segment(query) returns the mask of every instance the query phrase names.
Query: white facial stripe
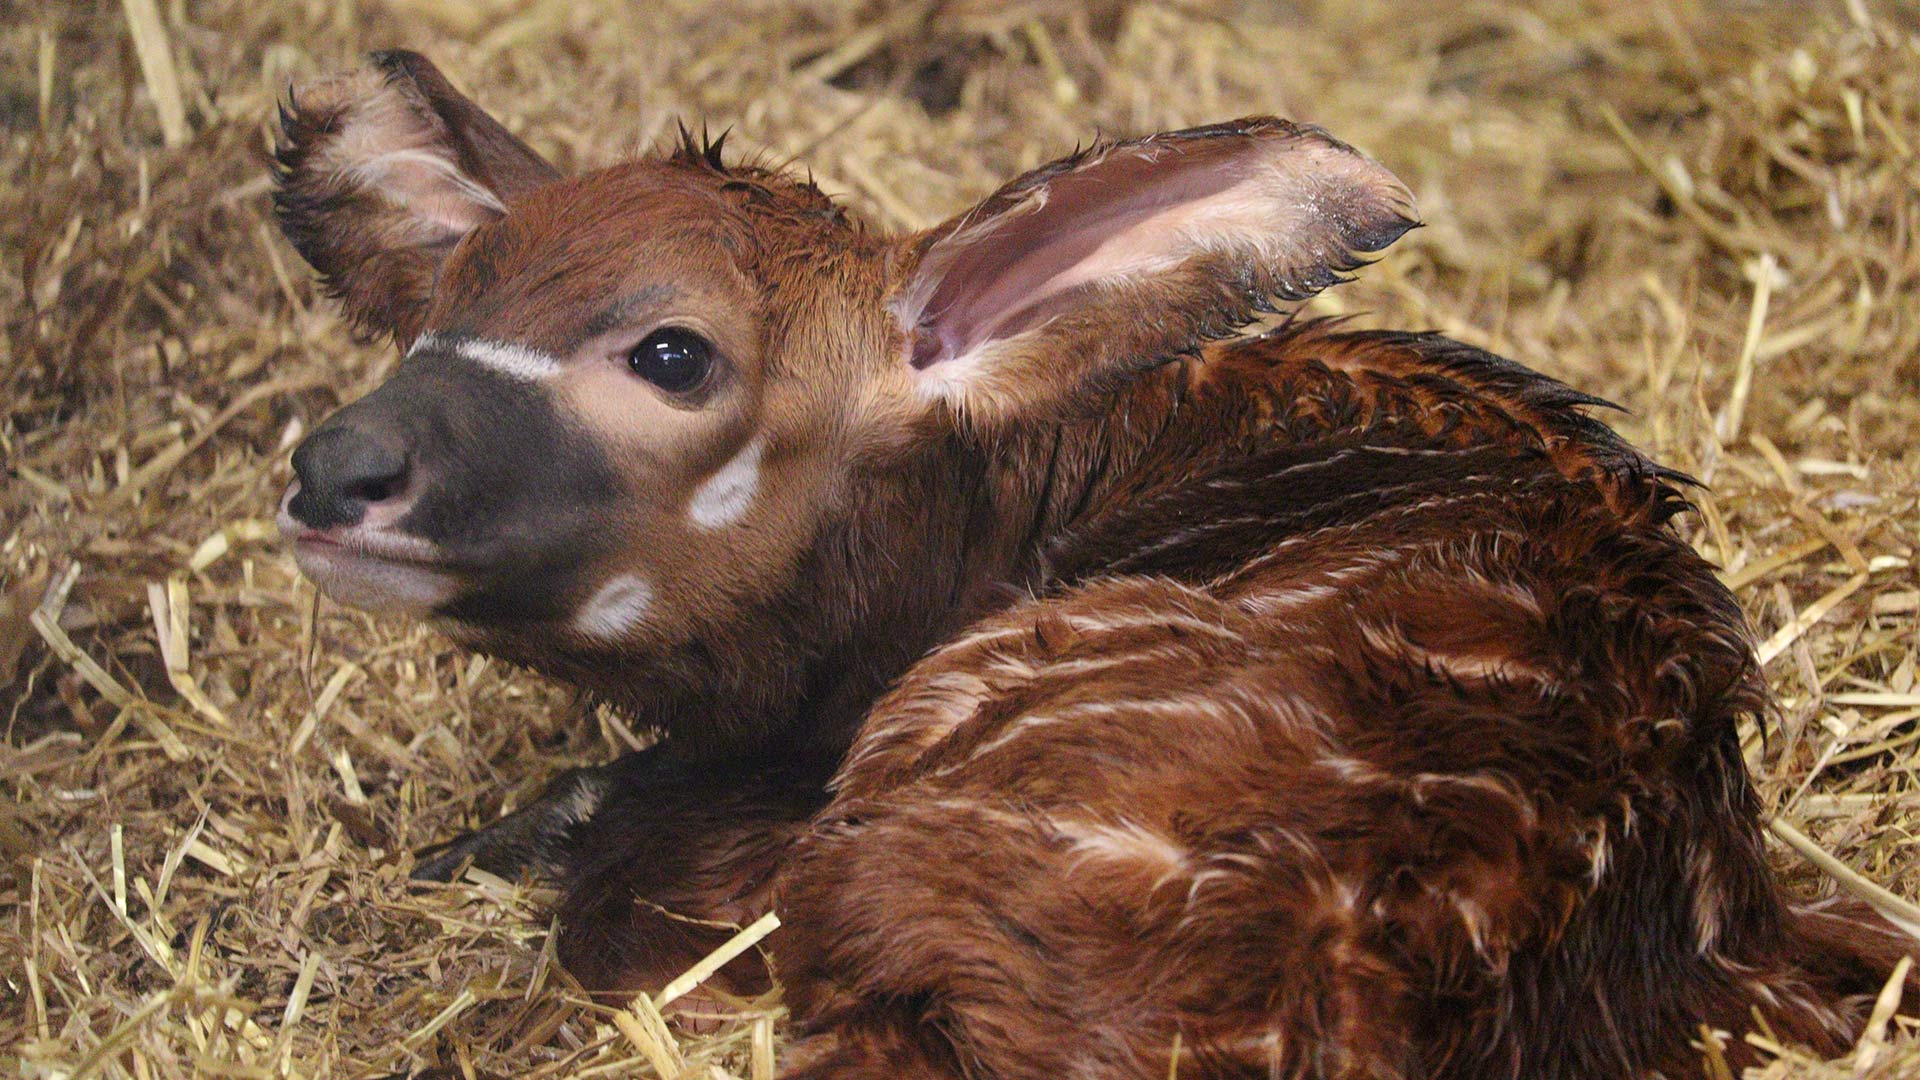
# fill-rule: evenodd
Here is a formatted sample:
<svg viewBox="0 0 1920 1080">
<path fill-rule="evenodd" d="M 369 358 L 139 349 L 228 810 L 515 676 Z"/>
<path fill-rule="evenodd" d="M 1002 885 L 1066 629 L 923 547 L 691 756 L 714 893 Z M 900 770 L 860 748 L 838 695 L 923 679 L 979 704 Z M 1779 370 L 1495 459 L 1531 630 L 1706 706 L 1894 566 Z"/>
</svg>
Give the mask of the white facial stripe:
<svg viewBox="0 0 1920 1080">
<path fill-rule="evenodd" d="M 521 381 L 536 382 L 553 376 L 561 370 L 562 362 L 557 357 L 518 344 L 430 332 L 421 335 L 409 351 L 409 357 L 427 350 L 450 352 L 496 372 Z"/>
<path fill-rule="evenodd" d="M 654 591 L 648 582 L 634 574 L 621 574 L 609 579 L 575 615 L 572 625 L 581 633 L 604 640 L 619 639 L 641 622 L 651 605 Z"/>
<path fill-rule="evenodd" d="M 738 522 L 750 507 L 758 488 L 761 463 L 765 447 L 764 441 L 757 435 L 697 489 L 689 505 L 688 515 L 696 525 L 706 529 L 717 529 Z"/>
</svg>

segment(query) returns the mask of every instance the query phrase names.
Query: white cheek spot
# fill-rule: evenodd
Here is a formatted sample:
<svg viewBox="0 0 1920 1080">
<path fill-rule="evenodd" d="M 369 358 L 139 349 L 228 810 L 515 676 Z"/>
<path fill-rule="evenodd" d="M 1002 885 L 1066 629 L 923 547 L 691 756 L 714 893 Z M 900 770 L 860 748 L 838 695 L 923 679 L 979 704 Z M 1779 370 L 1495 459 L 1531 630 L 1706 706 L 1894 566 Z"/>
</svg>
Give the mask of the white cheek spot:
<svg viewBox="0 0 1920 1080">
<path fill-rule="evenodd" d="M 409 358 L 424 351 L 449 352 L 495 372 L 520 381 L 538 382 L 558 374 L 563 364 L 557 357 L 528 347 L 512 343 L 429 332 L 421 335 L 408 352 Z"/>
<path fill-rule="evenodd" d="M 574 628 L 583 634 L 605 640 L 615 639 L 623 636 L 643 620 L 652 604 L 653 589 L 647 581 L 633 574 L 622 574 L 608 580 L 576 614 L 573 621 Z"/>
<path fill-rule="evenodd" d="M 738 522 L 751 506 L 759 484 L 761 463 L 765 447 L 763 439 L 756 436 L 697 489 L 689 505 L 688 515 L 696 525 L 706 529 L 717 529 Z"/>
</svg>

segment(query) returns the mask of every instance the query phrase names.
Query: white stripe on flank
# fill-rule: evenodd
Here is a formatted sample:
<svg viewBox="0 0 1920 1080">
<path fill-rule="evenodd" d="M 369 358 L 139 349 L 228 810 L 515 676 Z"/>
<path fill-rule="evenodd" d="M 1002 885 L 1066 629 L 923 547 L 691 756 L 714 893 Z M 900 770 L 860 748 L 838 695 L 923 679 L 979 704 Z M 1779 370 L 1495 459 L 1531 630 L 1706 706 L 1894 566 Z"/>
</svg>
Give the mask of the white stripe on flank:
<svg viewBox="0 0 1920 1080">
<path fill-rule="evenodd" d="M 430 332 L 421 334 L 407 354 L 411 357 L 424 351 L 450 352 L 496 372 L 521 381 L 536 382 L 553 376 L 561 370 L 562 362 L 552 355 L 517 344 Z"/>
<path fill-rule="evenodd" d="M 717 529 L 734 523 L 741 519 L 750 507 L 758 487 L 761 462 L 765 447 L 764 441 L 757 435 L 696 490 L 689 506 L 688 514 L 696 525 L 706 529 Z"/>
<path fill-rule="evenodd" d="M 652 602 L 653 590 L 648 582 L 636 575 L 622 574 L 609 579 L 577 612 L 573 621 L 574 628 L 584 634 L 604 640 L 613 640 L 624 636 L 644 618 Z"/>
</svg>

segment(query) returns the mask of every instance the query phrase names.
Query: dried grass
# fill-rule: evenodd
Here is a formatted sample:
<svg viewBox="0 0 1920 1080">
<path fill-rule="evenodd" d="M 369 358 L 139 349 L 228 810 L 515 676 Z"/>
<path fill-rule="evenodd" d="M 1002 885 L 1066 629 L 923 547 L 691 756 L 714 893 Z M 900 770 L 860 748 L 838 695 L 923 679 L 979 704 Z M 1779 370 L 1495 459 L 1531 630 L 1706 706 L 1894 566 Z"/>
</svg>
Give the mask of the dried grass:
<svg viewBox="0 0 1920 1080">
<path fill-rule="evenodd" d="M 557 161 L 586 166 L 650 144 L 680 116 L 735 128 L 735 143 L 808 162 L 821 183 L 889 227 L 926 225 L 1095 131 L 1144 131 L 1263 110 L 1319 121 L 1381 156 L 1418 190 L 1429 226 L 1320 308 L 1397 326 L 1435 326 L 1621 400 L 1631 436 L 1713 485 L 1689 527 L 1750 608 L 1782 707 L 1776 730 L 1748 738 L 1751 763 L 1783 837 L 1779 866 L 1805 890 L 1883 886 L 1897 899 L 1920 895 L 1916 528 L 1920 514 L 1920 25 L 1897 0 L 1557 0 L 1510 4 L 1013 2 L 576 4 L 570 0 L 61 2 L 0 14 L 0 314 L 0 440 L 8 472 L 0 498 L 0 1036 L 27 1077 L 322 1076 L 446 1068 L 450 1074 L 770 1076 L 782 1011 L 770 998 L 695 1031 L 662 1023 L 651 999 L 619 1012 L 587 1004 L 553 962 L 543 894 L 483 878 L 431 889 L 406 884 L 407 851 L 489 818 L 563 765 L 613 756 L 635 736 L 562 690 L 454 651 L 433 635 L 315 602 L 266 524 L 291 442 L 332 407 L 374 386 L 393 358 L 350 338 L 268 223 L 263 164 L 267 117 L 289 77 L 352 64 L 363 49 L 397 43 L 424 49 Z M 1769 1043 L 1765 1077 L 1920 1076 L 1920 1037 L 1893 997 L 1854 1054 L 1826 1063 Z"/>
</svg>

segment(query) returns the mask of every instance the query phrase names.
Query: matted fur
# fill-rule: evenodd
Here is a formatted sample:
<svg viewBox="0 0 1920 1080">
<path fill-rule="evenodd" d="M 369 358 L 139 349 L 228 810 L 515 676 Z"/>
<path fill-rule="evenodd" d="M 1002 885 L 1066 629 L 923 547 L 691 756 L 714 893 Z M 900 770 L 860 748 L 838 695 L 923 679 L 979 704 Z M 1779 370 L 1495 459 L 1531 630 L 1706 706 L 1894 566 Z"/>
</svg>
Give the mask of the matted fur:
<svg viewBox="0 0 1920 1080">
<path fill-rule="evenodd" d="M 542 187 L 459 249 L 426 308 L 427 330 L 455 324 L 557 350 L 631 263 L 644 286 L 611 313 L 673 298 L 755 378 L 781 372 L 725 459 L 759 470 L 765 431 L 818 500 L 729 507 L 726 524 L 757 525 L 750 549 L 639 518 L 610 539 L 638 559 L 679 543 L 741 573 L 646 571 L 677 599 L 678 624 L 585 647 L 543 627 L 553 598 L 443 610 L 481 645 L 619 697 L 666 739 L 568 788 L 533 849 L 561 868 L 562 959 L 596 990 L 651 988 L 770 906 L 787 920 L 771 946 L 800 1030 L 789 1077 L 1247 1076 L 1456 1078 L 1673 1074 L 1693 1060 L 1697 1027 L 1740 1028 L 1748 1017 L 1831 1053 L 1853 1038 L 1907 940 L 1873 917 L 1800 910 L 1767 869 L 1736 727 L 1767 707 L 1746 627 L 1734 599 L 1671 527 L 1684 478 L 1647 460 L 1582 411 L 1597 400 L 1439 335 L 1348 332 L 1316 320 L 1198 349 L 1278 296 L 1307 295 L 1410 227 L 1404 187 L 1338 142 L 1261 119 L 1164 136 L 1185 150 L 1161 176 L 1154 142 L 1066 159 L 1020 180 L 950 228 L 888 244 L 816 209 L 812 188 L 689 150 Z M 621 418 L 596 399 L 565 430 L 617 447 Z M 790 689 L 776 717 L 708 719 L 697 712 Z M 944 416 L 899 390 L 959 367 Z M 458 847 L 492 860 L 527 850 L 519 830 L 499 849 L 482 834 Z M 715 985 L 754 991 L 761 976 L 736 963 Z M 629 493 L 644 503 L 664 481 L 636 473 Z"/>
</svg>

